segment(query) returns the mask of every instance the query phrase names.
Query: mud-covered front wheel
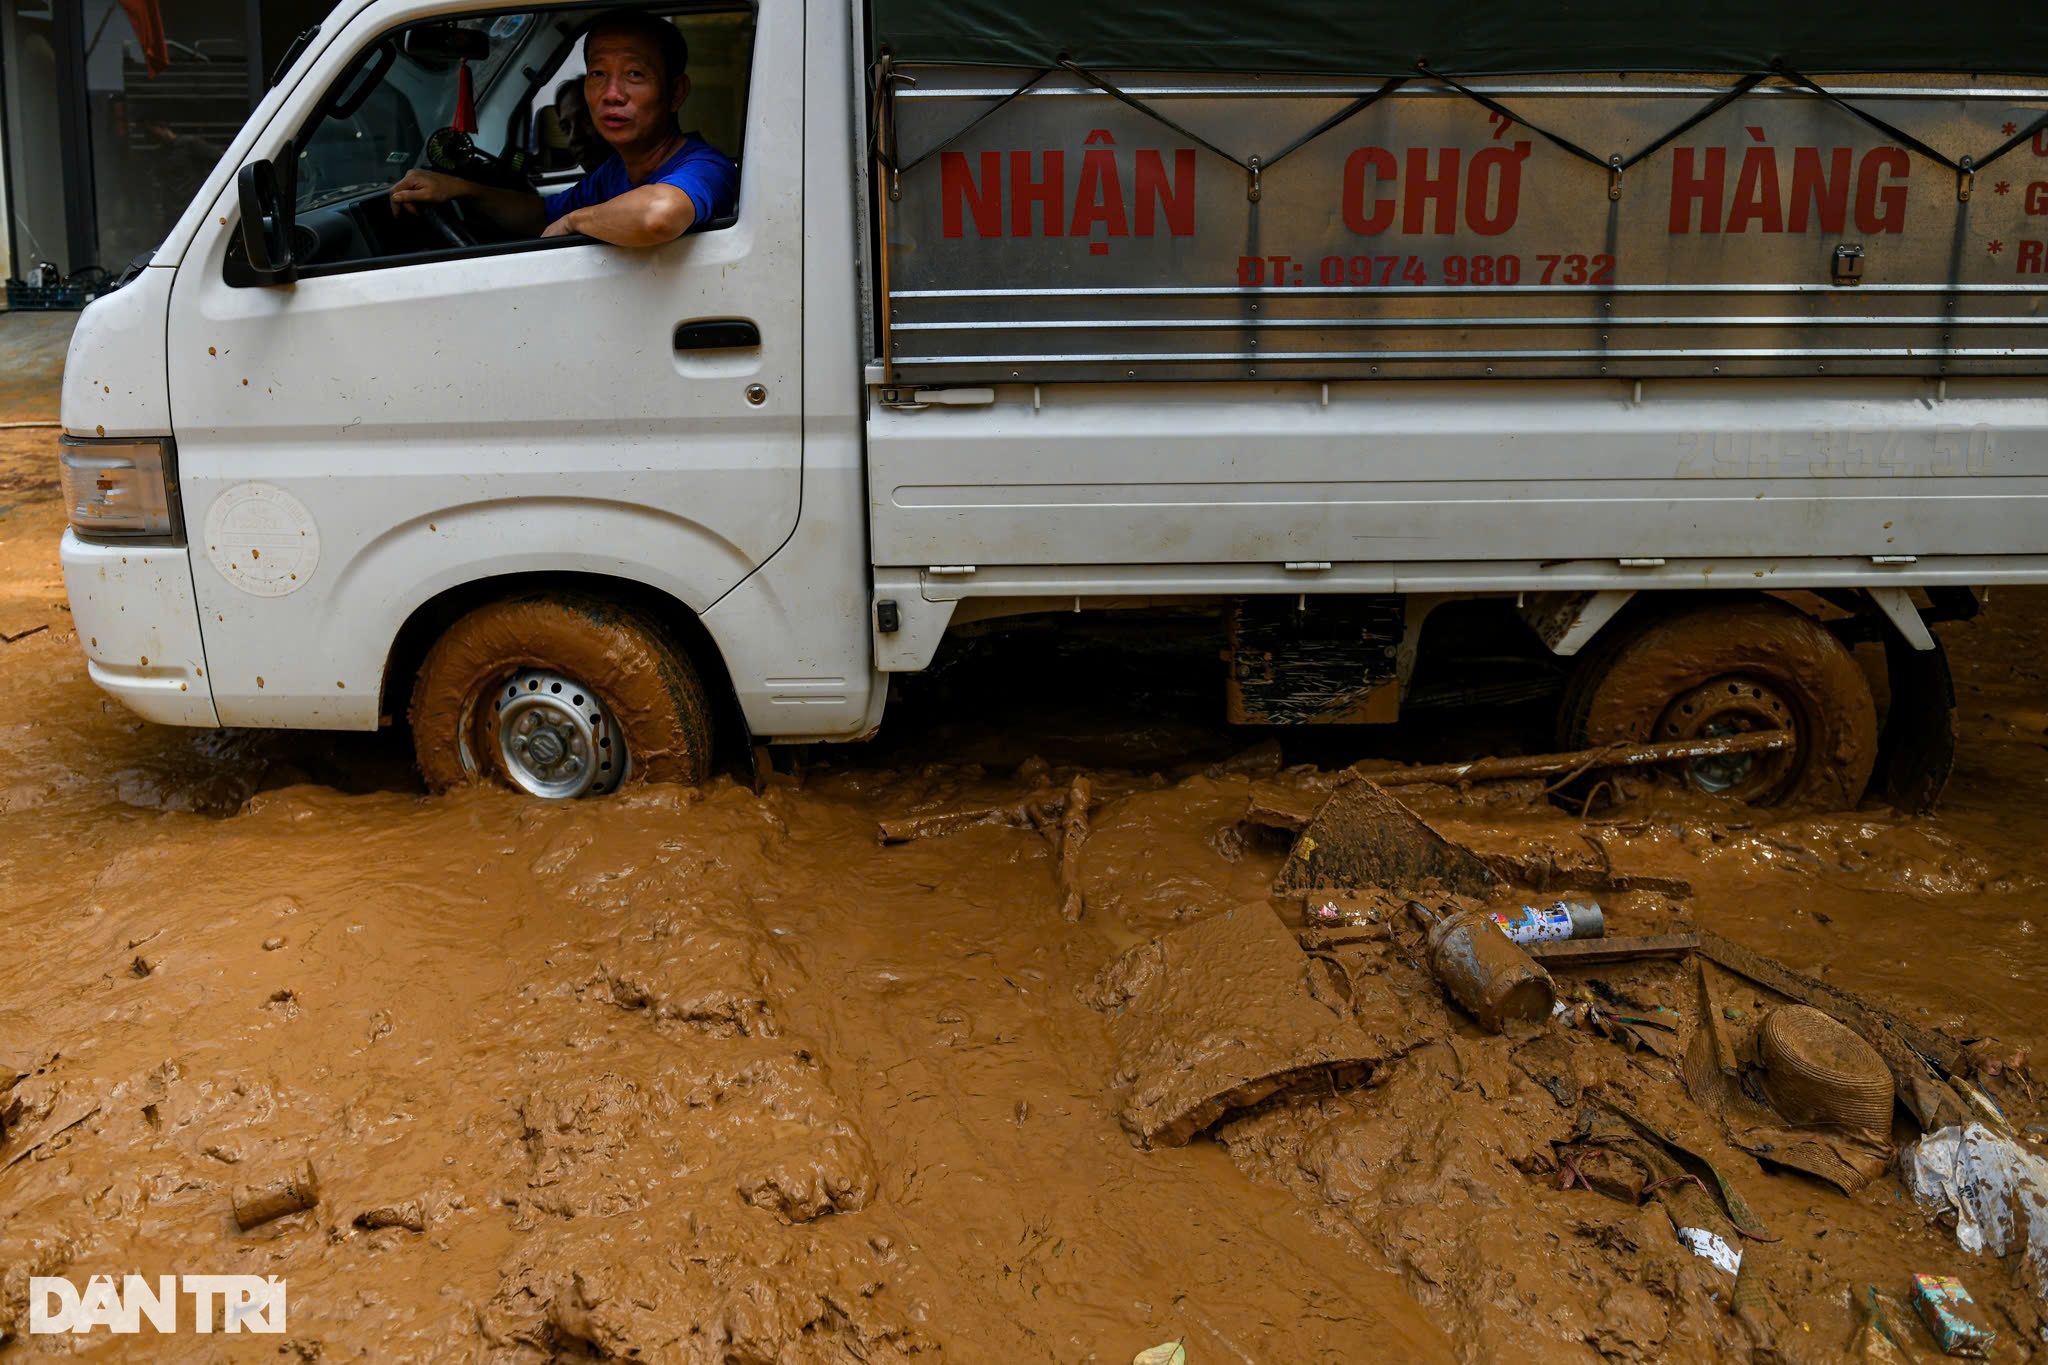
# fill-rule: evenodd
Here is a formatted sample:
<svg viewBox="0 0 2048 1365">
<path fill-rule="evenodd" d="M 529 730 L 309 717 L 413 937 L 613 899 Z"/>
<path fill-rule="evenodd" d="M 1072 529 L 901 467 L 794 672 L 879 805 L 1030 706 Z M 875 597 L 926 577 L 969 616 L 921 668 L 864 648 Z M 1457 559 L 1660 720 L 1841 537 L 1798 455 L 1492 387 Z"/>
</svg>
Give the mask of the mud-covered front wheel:
<svg viewBox="0 0 2048 1365">
<path fill-rule="evenodd" d="M 686 654 L 656 621 L 628 608 L 581 596 L 549 595 L 510 599 L 481 606 L 456 621 L 430 650 L 418 674 L 409 716 L 418 764 L 430 788 L 437 791 L 479 780 L 497 780 L 540 798 L 559 799 L 604 795 L 629 778 L 696 783 L 709 775 L 712 728 L 704 689 Z"/>
<path fill-rule="evenodd" d="M 1621 741 L 1667 741 L 1790 729 L 1797 739 L 1793 750 L 1696 759 L 1660 771 L 1692 788 L 1757 804 L 1849 808 L 1862 798 L 1877 757 L 1878 719 L 1867 680 L 1851 654 L 1824 626 L 1788 605 L 1770 600 L 1694 607 L 1605 640 L 1582 661 L 1560 716 L 1560 739 L 1571 748 Z"/>
</svg>

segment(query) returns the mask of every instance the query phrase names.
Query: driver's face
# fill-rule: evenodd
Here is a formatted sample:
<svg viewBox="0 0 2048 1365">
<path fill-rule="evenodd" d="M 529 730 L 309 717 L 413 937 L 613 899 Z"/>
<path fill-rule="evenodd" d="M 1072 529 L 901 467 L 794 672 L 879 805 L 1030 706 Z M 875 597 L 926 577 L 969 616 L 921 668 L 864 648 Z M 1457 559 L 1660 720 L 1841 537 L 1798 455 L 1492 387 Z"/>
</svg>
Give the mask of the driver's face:
<svg viewBox="0 0 2048 1365">
<path fill-rule="evenodd" d="M 659 53 L 652 42 L 632 35 L 604 35 L 588 44 L 584 90 L 590 116 L 601 138 L 617 150 L 660 140 L 674 131 L 674 113 L 687 89 L 687 78 L 678 72 L 672 80 L 664 81 Z"/>
</svg>

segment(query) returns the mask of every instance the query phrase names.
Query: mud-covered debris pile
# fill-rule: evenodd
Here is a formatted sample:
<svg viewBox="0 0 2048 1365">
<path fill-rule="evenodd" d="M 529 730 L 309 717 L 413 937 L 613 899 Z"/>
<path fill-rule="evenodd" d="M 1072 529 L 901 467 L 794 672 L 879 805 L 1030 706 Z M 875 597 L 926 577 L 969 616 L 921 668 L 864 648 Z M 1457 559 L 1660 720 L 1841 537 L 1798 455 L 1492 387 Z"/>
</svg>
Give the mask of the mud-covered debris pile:
<svg viewBox="0 0 2048 1365">
<path fill-rule="evenodd" d="M 2007 1360 L 2041 1340 L 2032 1296 L 1910 1197 L 1889 1165 L 1852 1194 L 1750 1141 L 1740 1109 L 1695 1099 L 1690 1072 L 1707 1021 L 1697 954 L 1574 965 L 1545 960 L 1572 1016 L 1524 1036 L 1486 1034 L 1445 998 L 1399 895 L 1358 893 L 1326 924 L 1272 889 L 1294 842 L 1274 821 L 1313 818 L 1350 756 L 1305 765 L 1297 736 L 1244 753 L 1232 732 L 1081 678 L 1019 690 L 1022 701 L 895 709 L 880 748 L 816 753 L 800 786 L 629 789 L 606 802 L 544 808 L 492 790 L 428 799 L 393 737 L 162 730 L 121 713 L 87 679 L 53 553 L 62 522 L 46 434 L 0 450 L 0 942 L 0 1357 L 36 1359 L 55 1348 L 27 1331 L 31 1276 L 274 1274 L 290 1285 L 287 1337 L 150 1336 L 150 1359 L 208 1361 L 252 1341 L 263 1358 L 1122 1361 L 1164 1342 L 1192 1360 L 1738 1359 L 1766 1339 L 1788 1360 L 1828 1360 L 1887 1331 L 1932 1353 L 1907 1277 L 1950 1276 L 1969 1289 Z M 1964 748 L 1944 812 L 1926 820 L 1874 809 L 1814 818 L 1649 797 L 1587 821 L 1542 799 L 1546 782 L 1398 789 L 1425 824 L 1517 888 L 1600 900 L 1611 940 L 1718 934 L 1925 1032 L 1894 1031 L 1989 1132 L 1966 1081 L 2038 1152 L 2025 1055 L 2041 1048 L 2048 942 L 2035 901 L 2048 867 L 2047 595 L 2001 593 L 1989 612 L 1953 633 Z M 1183 1146 L 1137 1146 L 1124 1125 L 1143 1074 L 1229 1099 Z M 1183 1023 L 1128 1040 L 1150 988 L 1105 1011 L 1095 985 L 1167 960 Z M 1803 998 L 1739 974 L 1712 987 L 1724 1021 L 1749 1026 Z M 1016 813 L 895 846 L 875 842 L 884 819 L 973 809 Z M 312 1167 L 318 1201 L 240 1228 L 235 1207 Z M 1173 946 L 1258 929 L 1286 980 L 1248 991 L 1250 954 Z M 1771 1104 L 1738 1028 L 1713 1031 L 1737 1103 Z M 1680 1224 L 1742 1253 L 1739 1279 L 1679 1238 Z M 107 1359 L 135 1356 L 103 1335 L 61 1345 Z M 1906 1148 L 1921 1127 L 1895 1106 L 1885 1141 Z"/>
<path fill-rule="evenodd" d="M 1815 1194 L 1804 1231 L 1818 1242 L 1884 1207 L 1862 1195 L 1892 1167 L 1895 1123 L 1915 1170 L 1942 1170 L 1923 1179 L 1955 1205 L 1955 1123 L 1971 1108 L 2016 1138 L 2012 1106 L 2034 1107 L 2024 1066 L 1976 1065 L 1965 1046 L 1710 932 L 1618 937 L 1604 954 L 1546 953 L 1566 996 L 1548 1027 L 1484 1027 L 1491 1001 L 1444 982 L 1459 1011 L 1419 988 L 1446 929 L 1480 919 L 1469 898 L 1444 897 L 1471 857 L 1377 791 L 1358 798 L 1342 785 L 1300 829 L 1277 883 L 1302 905 L 1301 940 L 1343 963 L 1348 1013 L 1418 1012 L 1408 1047 L 1388 1049 L 1356 1088 L 1274 1087 L 1272 1099 L 1224 1116 L 1217 1135 L 1245 1171 L 1296 1190 L 1325 1224 L 1342 1230 L 1403 1271 L 1418 1299 L 1453 1316 L 1456 1338 L 1480 1356 L 1539 1353 L 1578 1336 L 1612 1358 L 1698 1353 L 1803 1359 L 1814 1319 L 1857 1301 L 1861 1273 L 1904 1293 L 1918 1267 L 1904 1259 L 1870 1272 L 1816 1252 L 1791 1256 L 1744 1190 Z M 1994 1262 L 1974 1268 L 1980 1292 L 2019 1341 L 2037 1341 L 2047 1303 L 2025 1257 L 2011 1279 Z M 2026 1248 L 2025 1176 L 2015 1166 L 1985 1216 L 2019 1229 L 1994 1240 L 1999 1250 Z M 1398 911 L 1404 875 L 1436 894 L 1441 916 L 1410 904 L 1420 930 Z M 1253 797 L 1246 819 L 1271 824 L 1272 793 Z M 1495 899 L 1511 907 L 1523 898 L 1501 885 Z M 1521 957 L 1502 932 L 1496 955 Z M 1588 1193 L 1628 1211 L 1587 1206 Z M 1979 1044 L 1973 1055 L 1998 1057 L 2005 1049 Z M 1164 935 L 1155 948 L 1204 930 Z"/>
</svg>

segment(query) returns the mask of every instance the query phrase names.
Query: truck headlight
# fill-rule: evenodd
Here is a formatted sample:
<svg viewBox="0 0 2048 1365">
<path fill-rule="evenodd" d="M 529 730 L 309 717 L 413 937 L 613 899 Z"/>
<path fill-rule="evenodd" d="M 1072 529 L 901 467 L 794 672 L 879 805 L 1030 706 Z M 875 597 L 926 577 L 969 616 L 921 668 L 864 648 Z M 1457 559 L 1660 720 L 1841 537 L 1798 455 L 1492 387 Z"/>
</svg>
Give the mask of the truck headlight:
<svg viewBox="0 0 2048 1365">
<path fill-rule="evenodd" d="M 60 440 L 60 478 L 70 527 L 83 540 L 176 539 L 180 530 L 176 501 L 175 451 L 170 438 L 96 440 L 63 435 Z"/>
</svg>

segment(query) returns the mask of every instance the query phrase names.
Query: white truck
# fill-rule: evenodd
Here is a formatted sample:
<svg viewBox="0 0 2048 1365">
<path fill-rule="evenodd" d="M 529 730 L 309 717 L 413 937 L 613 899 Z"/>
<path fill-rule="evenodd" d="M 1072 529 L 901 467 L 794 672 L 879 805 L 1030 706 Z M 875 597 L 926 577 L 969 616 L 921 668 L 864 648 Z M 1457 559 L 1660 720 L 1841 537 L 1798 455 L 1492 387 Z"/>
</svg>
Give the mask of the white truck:
<svg viewBox="0 0 2048 1365">
<path fill-rule="evenodd" d="M 1773 13 L 1666 15 L 1590 0 L 1566 33 L 1538 11 L 1362 16 L 1332 0 L 1291 0 L 1247 27 L 1243 9 L 1193 0 L 1176 16 L 1047 0 L 1006 13 L 930 0 L 709 0 L 651 5 L 690 39 L 694 93 L 681 114 L 741 163 L 737 214 L 652 250 L 506 235 L 457 209 L 395 218 L 387 186 L 420 163 L 558 188 L 572 178 L 551 106 L 597 5 L 345 0 L 301 44 L 162 247 L 79 320 L 63 387 L 64 576 L 93 679 L 143 717 L 166 724 L 362 729 L 406 721 L 431 786 L 494 778 L 545 798 L 603 794 L 624 779 L 700 780 L 719 731 L 753 744 L 856 740 L 878 729 L 891 675 L 927 668 L 950 629 L 1063 612 L 1190 613 L 1212 624 L 1231 719 L 1272 724 L 1396 720 L 1447 608 L 1548 665 L 1566 744 L 1793 730 L 1791 748 L 1693 763 L 1682 780 L 1758 802 L 1932 801 L 1953 755 L 1952 692 L 1931 622 L 1970 615 L 1983 585 L 2048 581 L 2048 358 L 2040 306 L 2048 207 L 2048 44 L 2017 33 L 2038 19 L 1888 8 L 1849 20 L 1800 0 Z M 1855 644 L 1882 642 L 1883 723 Z M 480 131 L 448 136 L 465 69 Z"/>
</svg>

